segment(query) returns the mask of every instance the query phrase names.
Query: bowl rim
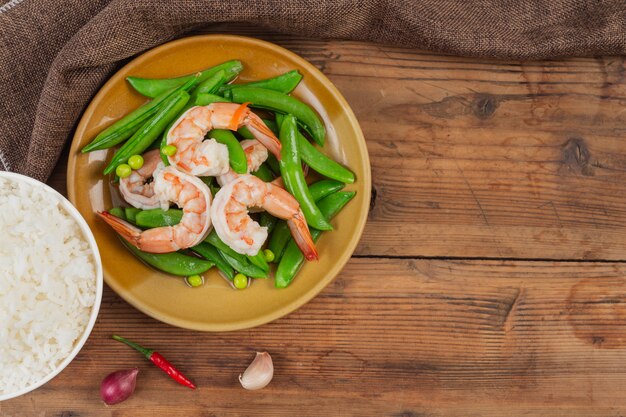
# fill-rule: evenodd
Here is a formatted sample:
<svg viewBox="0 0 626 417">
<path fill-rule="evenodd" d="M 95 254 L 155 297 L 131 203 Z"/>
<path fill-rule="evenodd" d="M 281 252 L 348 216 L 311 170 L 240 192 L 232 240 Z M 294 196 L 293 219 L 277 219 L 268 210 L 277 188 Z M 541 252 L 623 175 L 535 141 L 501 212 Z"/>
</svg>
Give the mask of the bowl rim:
<svg viewBox="0 0 626 417">
<path fill-rule="evenodd" d="M 87 124 L 87 116 L 91 116 L 96 107 L 95 103 L 109 93 L 115 83 L 123 80 L 122 74 L 126 68 L 144 65 L 149 59 L 165 50 L 200 41 L 231 41 L 246 42 L 252 47 L 266 48 L 293 60 L 296 66 L 307 70 L 311 76 L 324 85 L 339 103 L 355 133 L 357 147 L 363 156 L 364 174 L 358 180 L 362 182 L 364 191 L 363 196 L 364 206 L 355 222 L 357 223 L 356 233 L 351 236 L 347 245 L 347 249 L 328 271 L 324 279 L 320 279 L 310 290 L 270 313 L 256 317 L 227 323 L 204 323 L 177 317 L 173 318 L 135 299 L 126 292 L 115 280 L 108 278 L 105 270 L 104 280 L 113 291 L 136 309 L 153 318 L 170 325 L 192 330 L 215 332 L 235 331 L 252 328 L 277 320 L 295 311 L 318 295 L 329 283 L 333 281 L 351 258 L 360 240 L 368 217 L 371 194 L 371 165 L 366 142 L 359 123 L 351 108 L 341 93 L 323 73 L 312 64 L 294 52 L 270 42 L 246 36 L 226 34 L 206 34 L 180 38 L 154 47 L 140 54 L 118 69 L 107 80 L 93 97 L 84 111 L 73 136 L 68 159 L 66 181 L 69 201 L 75 202 L 76 184 L 75 171 L 79 154 L 78 137 L 84 135 Z"/>
<path fill-rule="evenodd" d="M 40 387 L 48 382 L 62 372 L 78 354 L 86 342 L 92 331 L 99 313 L 103 291 L 103 273 L 102 262 L 97 244 L 92 232 L 87 223 L 80 213 L 68 199 L 48 185 L 32 178 L 24 175 L 6 171 L 0 171 L 0 178 L 6 178 L 16 181 L 20 181 L 44 190 L 53 194 L 60 202 L 62 206 L 78 224 L 83 234 L 87 240 L 92 250 L 94 256 L 96 267 L 96 293 L 89 320 L 81 336 L 70 353 L 55 369 L 40 380 L 20 390 L 6 394 L 0 394 L 0 401 L 3 401 L 15 398 L 30 392 Z"/>
</svg>

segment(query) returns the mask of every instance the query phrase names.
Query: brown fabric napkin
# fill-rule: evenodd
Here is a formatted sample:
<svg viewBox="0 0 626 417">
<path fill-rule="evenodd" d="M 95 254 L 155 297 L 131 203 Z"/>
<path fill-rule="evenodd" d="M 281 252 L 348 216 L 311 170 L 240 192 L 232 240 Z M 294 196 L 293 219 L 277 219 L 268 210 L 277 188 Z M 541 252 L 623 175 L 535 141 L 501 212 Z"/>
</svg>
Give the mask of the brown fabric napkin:
<svg viewBox="0 0 626 417">
<path fill-rule="evenodd" d="M 120 62 L 159 44 L 218 22 L 246 22 L 276 31 L 320 38 L 358 39 L 473 56 L 518 59 L 531 59 L 572 55 L 602 55 L 623 54 L 626 50 L 626 0 L 620 0 L 380 0 L 189 0 L 185 1 L 163 0 L 0 0 L 0 169 L 23 173 L 42 180 L 47 179 L 64 144 L 89 100 Z"/>
</svg>

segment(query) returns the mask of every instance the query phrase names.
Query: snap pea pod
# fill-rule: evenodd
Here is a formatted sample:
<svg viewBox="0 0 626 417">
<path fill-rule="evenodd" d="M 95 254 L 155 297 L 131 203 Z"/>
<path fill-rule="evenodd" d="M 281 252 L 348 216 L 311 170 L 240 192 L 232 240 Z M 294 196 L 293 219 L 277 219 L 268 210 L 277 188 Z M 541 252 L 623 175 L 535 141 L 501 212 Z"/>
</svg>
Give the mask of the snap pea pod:
<svg viewBox="0 0 626 417">
<path fill-rule="evenodd" d="M 256 255 L 252 256 L 253 255 L 248 255 L 247 258 L 251 263 L 266 272 L 269 272 L 269 265 L 261 249 Z"/>
<path fill-rule="evenodd" d="M 168 226 L 173 226 L 179 223 L 182 219 L 183 211 L 179 209 L 173 209 L 163 210 L 159 208 L 153 209 L 139 211 L 135 216 L 135 222 L 137 226 L 145 228 L 154 228 Z"/>
<path fill-rule="evenodd" d="M 271 234 L 278 220 L 278 219 L 267 212 L 263 211 L 265 212 L 262 212 L 259 220 L 259 225 L 267 228 L 268 234 Z"/>
<path fill-rule="evenodd" d="M 274 176 L 272 172 L 269 168 L 264 162 L 258 169 L 257 171 L 250 173 L 253 175 L 257 177 L 265 182 L 270 182 L 274 180 Z"/>
<path fill-rule="evenodd" d="M 145 104 L 123 117 L 101 132 L 86 146 L 80 151 L 84 153 L 96 150 L 107 149 L 120 143 L 132 136 L 141 126 L 147 120 L 156 113 L 165 100 L 184 87 L 179 87 L 164 92 L 154 99 Z"/>
<path fill-rule="evenodd" d="M 305 260 L 304 256 L 294 241 L 290 240 L 285 249 L 275 274 L 275 288 L 284 288 L 288 286 L 302 266 Z M 355 196 L 356 192 L 337 192 L 326 197 L 319 202 L 320 209 L 326 218 L 329 220 L 333 217 Z M 317 241 L 323 231 L 312 229 L 311 234 L 313 241 Z"/>
<path fill-rule="evenodd" d="M 231 256 L 232 254 L 228 252 L 218 249 L 219 252 L 230 265 L 239 273 L 241 273 L 248 277 L 255 278 L 268 278 L 268 273 L 262 270 L 256 266 L 247 262 L 239 257 L 235 256 Z"/>
<path fill-rule="evenodd" d="M 104 174 L 108 174 L 114 171 L 118 165 L 127 161 L 130 156 L 143 153 L 162 132 L 165 128 L 177 115 L 186 104 L 189 99 L 189 95 L 186 91 L 181 91 L 176 93 L 166 100 L 154 116 L 150 119 L 116 152 L 108 166 L 104 169 Z"/>
<path fill-rule="evenodd" d="M 197 76 L 200 83 L 220 71 L 224 71 L 226 82 L 233 80 L 242 70 L 243 66 L 241 62 L 237 60 L 232 60 L 196 73 L 174 78 L 160 79 L 150 79 L 132 76 L 125 78 L 137 92 L 147 97 L 155 97 L 167 90 L 184 84 L 190 79 Z"/>
<path fill-rule="evenodd" d="M 252 106 L 271 110 L 285 114 L 292 114 L 302 124 L 304 128 L 320 146 L 323 146 L 326 132 L 323 124 L 319 117 L 309 106 L 298 100 L 290 96 L 274 91 L 255 87 L 235 86 L 231 89 L 232 95 L 232 101 L 238 103 L 244 103 L 249 102 Z"/>
<path fill-rule="evenodd" d="M 209 132 L 209 137 L 214 139 L 218 142 L 227 146 L 228 150 L 230 167 L 237 173 L 242 174 L 247 173 L 247 160 L 246 155 L 241 145 L 234 135 L 230 130 L 214 129 Z"/>
<path fill-rule="evenodd" d="M 141 251 L 123 239 L 121 239 L 123 244 L 137 257 L 149 265 L 159 270 L 173 275 L 184 276 L 196 275 L 205 272 L 215 265 L 212 262 L 195 257 L 176 252 L 159 254 L 149 253 Z"/>
<path fill-rule="evenodd" d="M 341 190 L 345 187 L 344 183 L 334 180 L 325 179 L 316 182 L 312 184 L 308 187 L 312 197 L 316 202 L 320 200 L 329 195 Z"/>
<path fill-rule="evenodd" d="M 219 71 L 212 75 L 205 80 L 199 83 L 192 91 L 189 99 L 186 105 L 168 126 L 168 127 L 164 132 L 165 136 L 174 122 L 184 113 L 191 108 L 197 105 L 198 95 L 209 94 L 215 90 L 221 85 L 225 82 L 225 78 L 224 71 Z"/>
<path fill-rule="evenodd" d="M 114 207 L 107 211 L 110 213 L 110 214 L 123 220 L 126 220 L 125 211 L 123 207 Z"/>
<path fill-rule="evenodd" d="M 269 241 L 268 248 L 275 254 L 275 258 L 274 262 L 278 263 L 282 256 L 286 245 L 291 237 L 289 229 L 286 222 L 283 220 L 279 220 L 275 226 Z M 327 196 L 340 190 L 345 186 L 345 184 L 334 180 L 322 180 L 310 185 L 309 188 L 311 195 L 316 202 Z M 262 216 L 260 220 L 264 220 Z"/>
<path fill-rule="evenodd" d="M 232 88 L 242 86 L 263 88 L 280 92 L 286 94 L 290 93 L 298 85 L 302 78 L 302 75 L 297 70 L 293 70 L 272 78 L 239 84 L 233 84 L 222 86 L 218 91 L 219 94 L 227 94 Z"/>
<path fill-rule="evenodd" d="M 274 263 L 278 263 L 279 262 L 283 254 L 285 248 L 291 237 L 290 231 L 288 226 L 285 221 L 281 220 L 275 226 L 270 238 L 268 245 L 268 249 L 274 253 L 275 257 Z"/>
<path fill-rule="evenodd" d="M 243 126 L 237 130 L 237 133 L 244 139 L 249 139 L 247 140 L 255 139 L 255 137 L 249 130 L 246 126 Z"/>
<path fill-rule="evenodd" d="M 274 120 L 266 119 L 262 119 L 268 128 L 276 135 L 280 134 L 279 133 L 279 129 L 277 124 Z"/>
<path fill-rule="evenodd" d="M 355 182 L 355 177 L 353 173 L 343 166 L 331 159 L 320 151 L 303 136 L 298 131 L 298 148 L 301 158 L 310 168 L 326 177 L 349 184 Z"/>
<path fill-rule="evenodd" d="M 264 270 L 258 266 L 252 263 L 250 257 L 237 253 L 219 238 L 214 230 L 212 231 L 204 241 L 207 242 L 216 247 L 221 252 L 224 257 L 235 270 L 244 274 L 247 276 L 257 278 L 266 278 L 269 270 L 269 264 L 267 270 Z"/>
<path fill-rule="evenodd" d="M 282 123 L 279 136 L 282 144 L 280 165 L 280 169 L 286 188 L 295 198 L 299 203 L 302 211 L 307 221 L 310 226 L 320 230 L 332 230 L 332 226 L 327 222 L 316 205 L 307 185 L 304 174 L 302 170 L 297 144 L 297 128 L 295 118 L 291 115 L 286 115 Z"/>
<path fill-rule="evenodd" d="M 312 144 L 298 131 L 297 133 L 298 141 L 298 149 L 302 161 L 307 164 L 310 168 L 323 175 L 329 178 L 346 183 L 353 183 L 355 179 L 354 174 L 349 170 L 324 154 Z M 276 119 L 278 125 L 282 124 L 283 115 L 277 114 Z"/>
<path fill-rule="evenodd" d="M 280 166 L 278 161 L 275 156 L 271 153 L 268 153 L 268 158 L 265 162 L 272 172 L 274 174 L 277 176 L 280 176 Z"/>
<path fill-rule="evenodd" d="M 126 220 L 134 224 L 136 224 L 136 216 L 141 210 L 134 207 L 126 207 L 124 209 Z"/>
<path fill-rule="evenodd" d="M 200 106 L 204 106 L 207 105 L 214 103 L 226 102 L 230 102 L 230 100 L 218 95 L 205 93 L 201 93 L 203 94 L 198 94 L 196 98 L 195 99 L 194 105 Z"/>
<path fill-rule="evenodd" d="M 220 70 L 205 80 L 199 83 L 195 89 L 191 93 L 190 103 L 194 104 L 199 94 L 211 94 L 217 91 L 218 88 L 223 85 L 226 81 L 226 76 L 224 71 Z"/>
<path fill-rule="evenodd" d="M 214 263 L 217 268 L 231 281 L 234 279 L 235 274 L 234 270 L 230 264 L 226 261 L 215 247 L 205 242 L 202 242 L 190 249 L 203 257 L 208 260 Z"/>
</svg>

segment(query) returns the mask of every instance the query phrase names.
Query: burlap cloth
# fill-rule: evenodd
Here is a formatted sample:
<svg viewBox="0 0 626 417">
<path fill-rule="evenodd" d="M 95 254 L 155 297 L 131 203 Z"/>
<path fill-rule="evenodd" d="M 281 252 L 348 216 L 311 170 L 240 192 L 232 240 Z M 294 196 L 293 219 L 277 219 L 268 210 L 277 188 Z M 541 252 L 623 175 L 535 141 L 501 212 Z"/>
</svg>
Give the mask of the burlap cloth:
<svg viewBox="0 0 626 417">
<path fill-rule="evenodd" d="M 0 169 L 23 173 L 42 180 L 47 179 L 86 104 L 120 62 L 159 44 L 218 22 L 246 22 L 275 31 L 312 37 L 366 40 L 472 56 L 529 59 L 574 55 L 578 56 L 623 54 L 626 50 L 626 0 L 361 0 L 246 0 L 187 0 L 10 0 L 0 0 Z"/>
</svg>

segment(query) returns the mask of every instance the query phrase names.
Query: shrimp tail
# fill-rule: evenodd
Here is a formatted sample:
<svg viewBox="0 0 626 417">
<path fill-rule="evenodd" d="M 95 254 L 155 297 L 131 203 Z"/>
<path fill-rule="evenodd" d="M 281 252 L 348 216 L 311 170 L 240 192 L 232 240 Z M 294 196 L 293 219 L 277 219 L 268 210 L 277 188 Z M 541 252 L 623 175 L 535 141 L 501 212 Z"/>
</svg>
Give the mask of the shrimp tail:
<svg viewBox="0 0 626 417">
<path fill-rule="evenodd" d="M 295 242 L 308 261 L 317 260 L 319 259 L 318 253 L 314 243 L 302 211 L 300 210 L 295 216 L 287 221 L 290 230 Z"/>
<path fill-rule="evenodd" d="M 271 130 L 267 127 L 260 117 L 258 117 L 255 113 L 249 112 L 245 125 L 256 139 L 263 145 L 279 160 L 281 159 L 281 143 Z"/>
<path fill-rule="evenodd" d="M 131 244 L 136 247 L 140 249 L 139 245 L 139 241 L 141 234 L 141 230 L 131 224 L 130 223 L 110 214 L 104 210 L 103 212 L 97 212 L 98 216 L 103 220 L 110 226 L 123 238 Z"/>
</svg>

